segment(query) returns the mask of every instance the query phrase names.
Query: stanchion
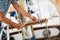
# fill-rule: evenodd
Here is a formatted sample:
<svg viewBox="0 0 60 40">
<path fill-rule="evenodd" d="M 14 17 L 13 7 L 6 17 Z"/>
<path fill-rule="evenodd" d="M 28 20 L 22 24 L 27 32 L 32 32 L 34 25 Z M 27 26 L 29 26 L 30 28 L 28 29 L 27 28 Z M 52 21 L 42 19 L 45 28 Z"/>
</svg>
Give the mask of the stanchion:
<svg viewBox="0 0 60 40">
<path fill-rule="evenodd" d="M 46 27 L 46 31 L 48 40 L 50 40 L 48 28 L 47 23 L 45 23 Z"/>
<path fill-rule="evenodd" d="M 7 27 L 7 40 L 10 40 L 9 31 L 9 24 Z"/>
<path fill-rule="evenodd" d="M 9 29 L 9 25 L 7 23 L 7 40 L 10 40 Z M 8 15 L 7 19 L 8 17 L 11 21 L 11 17 L 9 12 Z"/>
</svg>

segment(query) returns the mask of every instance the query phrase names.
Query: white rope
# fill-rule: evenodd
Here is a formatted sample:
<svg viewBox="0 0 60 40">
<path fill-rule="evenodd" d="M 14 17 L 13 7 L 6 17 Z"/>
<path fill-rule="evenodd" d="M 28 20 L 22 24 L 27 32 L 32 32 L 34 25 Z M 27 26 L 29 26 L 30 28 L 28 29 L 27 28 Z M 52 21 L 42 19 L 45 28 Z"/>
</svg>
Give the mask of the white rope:
<svg viewBox="0 0 60 40">
<path fill-rule="evenodd" d="M 23 5 L 21 5 L 23 8 L 24 9 L 24 3 L 23 2 L 24 2 L 24 0 L 19 1 L 22 3 Z M 22 25 L 22 27 L 27 23 L 27 21 L 25 23 L 24 22 L 25 21 L 25 18 L 22 23 L 24 23 L 24 25 Z M 24 35 L 22 35 L 23 40 L 25 40 L 25 38 Z M 24 34 L 23 28 L 22 28 L 22 34 Z M 21 19 L 23 19 L 23 18 L 20 19 L 20 18 L 18 22 L 20 21 L 21 22 L 22 20 Z M 19 32 L 20 35 L 20 30 L 17 31 Z M 18 18 L 18 15 L 17 18 Z M 22 17 L 23 17 L 23 16 Z M 20 21 L 21 20 L 21 21 Z"/>
<path fill-rule="evenodd" d="M 37 0 L 37 3 L 39 12 L 38 15 L 39 13 L 39 18 L 38 18 L 40 21 L 41 17 L 41 12 L 39 4 L 40 6 L 39 1 L 40 0 Z"/>
</svg>

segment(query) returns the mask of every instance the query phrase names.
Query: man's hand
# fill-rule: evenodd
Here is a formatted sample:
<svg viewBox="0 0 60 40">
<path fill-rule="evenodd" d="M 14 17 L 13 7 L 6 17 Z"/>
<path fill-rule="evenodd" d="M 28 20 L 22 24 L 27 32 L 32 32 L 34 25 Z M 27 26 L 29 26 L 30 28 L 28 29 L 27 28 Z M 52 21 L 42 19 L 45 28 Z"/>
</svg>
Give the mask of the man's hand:
<svg viewBox="0 0 60 40">
<path fill-rule="evenodd" d="M 18 30 L 22 28 L 22 24 L 14 24 L 13 26 L 18 29 Z"/>
<path fill-rule="evenodd" d="M 36 17 L 32 16 L 30 16 L 30 18 L 32 21 L 36 21 L 37 20 Z"/>
</svg>

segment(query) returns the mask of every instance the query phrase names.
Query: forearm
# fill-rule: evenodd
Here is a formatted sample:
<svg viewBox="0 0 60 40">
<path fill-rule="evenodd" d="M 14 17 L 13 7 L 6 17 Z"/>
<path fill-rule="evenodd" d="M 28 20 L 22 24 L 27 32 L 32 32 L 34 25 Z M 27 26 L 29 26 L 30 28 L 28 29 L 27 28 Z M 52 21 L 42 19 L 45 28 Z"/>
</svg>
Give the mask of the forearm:
<svg viewBox="0 0 60 40">
<path fill-rule="evenodd" d="M 22 6 L 18 5 L 19 4 L 15 2 L 13 3 L 12 3 L 14 7 L 17 11 L 18 13 L 28 17 L 30 18 L 32 16 L 22 8 L 20 7 Z"/>
<path fill-rule="evenodd" d="M 26 12 L 24 9 L 20 8 L 19 8 L 16 10 L 20 13 L 18 14 L 21 14 L 30 18 L 31 17 L 30 13 Z"/>
<path fill-rule="evenodd" d="M 22 25 L 21 24 L 17 24 L 13 22 L 9 19 L 5 17 L 1 19 L 3 20 L 2 21 L 13 27 L 18 28 L 16 29 L 20 29 Z"/>
<path fill-rule="evenodd" d="M 60 7 L 60 0 L 55 0 L 55 5 L 58 7 Z"/>
<path fill-rule="evenodd" d="M 31 20 L 36 21 L 36 17 L 35 17 L 31 15 L 22 8 L 20 7 L 22 6 L 18 6 L 20 5 L 16 2 L 12 2 L 12 4 L 19 14 L 21 14 L 30 18 Z"/>
<path fill-rule="evenodd" d="M 0 22 L 1 21 L 9 25 L 18 29 L 22 28 L 21 27 L 20 23 L 19 25 L 13 22 L 9 19 L 5 17 L 3 12 L 1 13 L 0 14 L 0 20 L 1 18 Z"/>
<path fill-rule="evenodd" d="M 4 22 L 7 24 L 8 24 L 14 27 L 14 24 L 16 24 L 9 19 L 5 17 L 3 17 L 2 20 Z"/>
</svg>

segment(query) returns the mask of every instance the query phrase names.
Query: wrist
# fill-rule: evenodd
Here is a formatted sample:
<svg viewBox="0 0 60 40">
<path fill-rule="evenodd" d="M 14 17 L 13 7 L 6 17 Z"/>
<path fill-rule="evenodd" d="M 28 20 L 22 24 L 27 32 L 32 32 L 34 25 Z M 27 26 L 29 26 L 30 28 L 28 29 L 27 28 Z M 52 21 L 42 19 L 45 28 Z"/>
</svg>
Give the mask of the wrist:
<svg viewBox="0 0 60 40">
<path fill-rule="evenodd" d="M 31 15 L 27 16 L 31 19 L 32 16 Z"/>
</svg>

